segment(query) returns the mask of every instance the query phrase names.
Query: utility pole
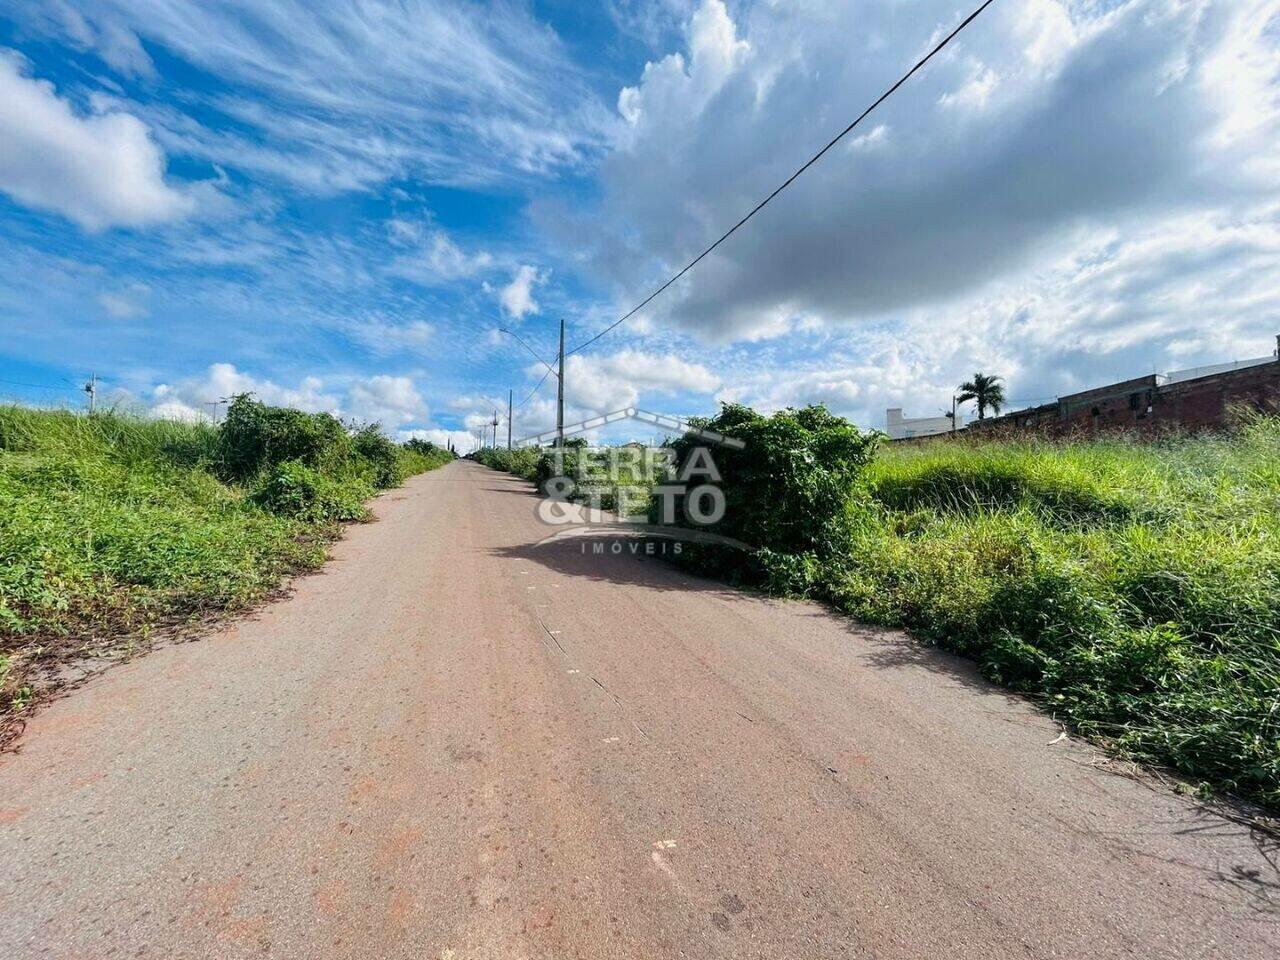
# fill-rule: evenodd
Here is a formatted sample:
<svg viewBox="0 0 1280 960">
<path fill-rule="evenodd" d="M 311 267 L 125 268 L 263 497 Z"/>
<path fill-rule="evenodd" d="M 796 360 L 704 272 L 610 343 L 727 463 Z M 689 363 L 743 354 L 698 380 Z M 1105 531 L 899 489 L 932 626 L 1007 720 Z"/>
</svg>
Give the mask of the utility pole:
<svg viewBox="0 0 1280 960">
<path fill-rule="evenodd" d="M 562 317 L 560 323 L 558 384 L 557 395 L 557 435 L 556 446 L 561 449 L 564 445 L 564 382 L 565 350 L 565 323 Z"/>
<path fill-rule="evenodd" d="M 548 370 L 548 375 L 554 375 L 557 379 L 557 413 L 556 448 L 563 447 L 564 443 L 564 386 L 565 364 L 565 321 L 561 317 L 560 322 L 559 351 L 558 356 L 558 370 L 544 360 L 517 334 L 506 328 L 499 328 L 499 332 L 511 336 L 543 366 Z"/>
<path fill-rule="evenodd" d="M 84 391 L 88 394 L 89 402 L 89 414 L 93 416 L 96 406 L 96 373 L 91 373 L 90 379 L 83 387 Z"/>
<path fill-rule="evenodd" d="M 512 429 L 513 407 L 513 390 L 509 389 L 508 415 L 507 420 L 507 449 L 509 452 L 512 448 Z"/>
<path fill-rule="evenodd" d="M 493 413 L 491 424 L 493 428 L 493 447 L 495 450 L 498 448 L 497 431 L 499 424 L 499 419 L 496 407 Z"/>
<path fill-rule="evenodd" d="M 211 418 L 214 425 L 218 422 L 217 418 L 218 406 L 228 404 L 231 399 L 229 396 L 212 401 L 206 402 L 203 404 L 211 407 Z"/>
<path fill-rule="evenodd" d="M 954 394 L 952 398 L 951 417 L 952 426 L 951 431 L 953 434 L 957 432 L 957 404 L 956 397 Z"/>
</svg>

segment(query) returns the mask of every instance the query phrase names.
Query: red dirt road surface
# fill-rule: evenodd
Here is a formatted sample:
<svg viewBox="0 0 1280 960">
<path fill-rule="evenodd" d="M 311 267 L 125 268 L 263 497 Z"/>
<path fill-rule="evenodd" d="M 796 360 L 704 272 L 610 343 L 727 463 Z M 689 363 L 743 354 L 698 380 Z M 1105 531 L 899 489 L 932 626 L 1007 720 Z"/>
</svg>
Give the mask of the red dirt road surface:
<svg viewBox="0 0 1280 960">
<path fill-rule="evenodd" d="M 0 759 L 0 958 L 211 958 L 739 958 L 1280 957 L 1280 875 L 1265 841 L 1169 792 L 1101 769 L 1097 751 L 1066 739 L 1048 718 L 982 682 L 965 663 L 891 633 L 861 629 L 808 604 L 767 601 L 695 579 L 654 560 L 583 554 L 581 542 L 536 546 L 547 533 L 525 483 L 464 461 L 413 480 L 377 502 L 378 523 L 353 529 L 322 573 L 299 580 L 295 595 L 197 643 L 171 646 L 104 674 L 36 716 L 15 754 Z"/>
</svg>

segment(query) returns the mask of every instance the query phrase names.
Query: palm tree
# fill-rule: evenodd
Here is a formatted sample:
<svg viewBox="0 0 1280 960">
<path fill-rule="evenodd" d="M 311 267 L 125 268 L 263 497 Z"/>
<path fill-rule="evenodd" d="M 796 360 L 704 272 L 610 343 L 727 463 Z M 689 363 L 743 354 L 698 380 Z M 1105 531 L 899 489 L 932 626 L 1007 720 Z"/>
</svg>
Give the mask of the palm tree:
<svg viewBox="0 0 1280 960">
<path fill-rule="evenodd" d="M 956 402 L 976 401 L 979 421 L 985 419 L 987 408 L 997 415 L 1006 401 L 1004 389 L 1000 384 L 1002 377 L 976 372 L 971 379 L 960 385 Z"/>
</svg>

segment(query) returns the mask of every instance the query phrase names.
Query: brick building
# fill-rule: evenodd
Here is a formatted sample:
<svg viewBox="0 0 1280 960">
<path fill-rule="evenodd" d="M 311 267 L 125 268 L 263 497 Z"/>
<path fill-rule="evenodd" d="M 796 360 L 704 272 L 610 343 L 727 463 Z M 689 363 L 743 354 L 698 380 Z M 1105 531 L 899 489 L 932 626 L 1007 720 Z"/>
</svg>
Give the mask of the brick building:
<svg viewBox="0 0 1280 960">
<path fill-rule="evenodd" d="M 969 431 L 1019 432 L 1026 430 L 1052 435 L 1113 432 L 1151 434 L 1169 431 L 1215 429 L 1228 426 L 1233 409 L 1248 409 L 1280 414 L 1280 337 L 1277 337 L 1277 353 L 1264 358 L 1165 374 L 1154 374 L 1060 397 L 1056 402 L 1021 410 L 969 424 Z"/>
</svg>

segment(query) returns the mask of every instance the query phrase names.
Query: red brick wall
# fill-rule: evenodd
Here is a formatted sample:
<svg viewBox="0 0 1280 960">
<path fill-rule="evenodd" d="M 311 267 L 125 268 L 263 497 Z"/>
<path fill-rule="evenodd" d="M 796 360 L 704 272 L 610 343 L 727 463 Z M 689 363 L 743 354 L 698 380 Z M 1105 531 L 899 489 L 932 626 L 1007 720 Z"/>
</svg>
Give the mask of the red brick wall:
<svg viewBox="0 0 1280 960">
<path fill-rule="evenodd" d="M 1049 436 L 1119 432 L 1150 434 L 1180 430 L 1220 429 L 1229 426 L 1232 413 L 1237 407 L 1280 414 L 1280 361 L 1160 386 L 1149 376 L 1064 397 L 1059 402 L 970 424 L 971 430 L 1011 433 L 1029 432 Z"/>
</svg>

